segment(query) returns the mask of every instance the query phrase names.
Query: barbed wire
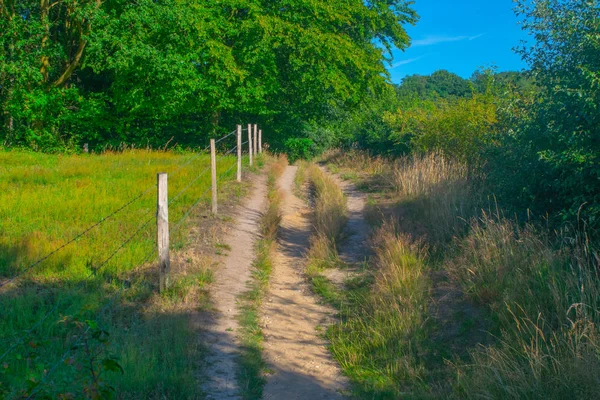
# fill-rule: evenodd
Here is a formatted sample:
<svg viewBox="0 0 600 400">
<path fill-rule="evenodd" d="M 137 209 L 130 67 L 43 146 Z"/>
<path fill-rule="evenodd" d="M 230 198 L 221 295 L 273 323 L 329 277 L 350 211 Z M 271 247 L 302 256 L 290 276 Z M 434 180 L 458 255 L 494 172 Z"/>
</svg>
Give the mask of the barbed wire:
<svg viewBox="0 0 600 400">
<path fill-rule="evenodd" d="M 237 150 L 238 146 L 237 145 L 235 146 L 226 152 L 225 151 L 224 155 L 228 155 Z"/>
<path fill-rule="evenodd" d="M 212 170 L 210 166 L 206 168 L 194 179 L 185 187 L 176 194 L 168 203 L 170 205 L 174 204 L 190 187 L 209 171 Z"/>
<path fill-rule="evenodd" d="M 46 320 L 78 290 L 88 283 L 89 279 L 96 274 L 114 258 L 117 254 L 141 232 L 145 229 L 150 222 L 155 219 L 155 214 L 148 219 L 97 267 L 93 269 L 87 277 L 69 291 L 68 295 L 58 302 L 35 324 L 28 330 L 0 356 L 0 361 L 4 359 L 10 352 L 24 342 L 26 338 Z M 75 236 L 71 240 L 30 265 L 19 274 L 4 282 L 0 283 L 0 288 L 14 281 L 56 253 L 74 242 L 95 228 L 116 215 L 149 193 L 157 185 L 153 185 L 143 192 L 113 212 L 85 230 Z M 86 330 L 80 335 L 76 343 L 67 350 L 63 355 L 44 376 L 34 391 L 29 395 L 28 400 L 36 394 L 47 379 L 80 343 L 90 329 L 89 325 Z M 202 193 L 198 199 L 184 214 L 171 230 L 175 231 L 180 228 L 186 219 L 212 188 L 210 187 Z M 199 179 L 211 168 L 206 168 L 171 200 L 168 204 L 173 204 Z M 176 173 L 204 154 L 200 153 L 189 160 L 172 173 Z M 147 254 L 146 258 L 138 266 L 136 270 L 145 265 L 155 251 L 154 247 Z M 237 162 L 218 176 L 217 182 L 237 166 Z M 97 315 L 101 315 L 116 298 L 117 291 L 112 299 Z M 236 133 L 235 130 L 215 142 L 219 143 Z M 224 154 L 228 155 L 237 149 L 237 145 Z M 211 146 L 207 146 L 204 151 L 208 150 Z M 247 144 L 248 140 L 242 144 Z"/>
<path fill-rule="evenodd" d="M 1 288 L 13 282 L 23 276 L 37 266 L 76 241 L 91 231 L 105 222 L 111 219 L 134 203 L 142 198 L 155 188 L 155 183 L 153 185 L 144 190 L 141 194 L 135 197 L 108 215 L 102 218 L 98 221 L 84 230 L 77 234 L 67 242 L 53 250 L 41 258 L 30 264 L 17 274 L 7 280 L 0 283 L 0 288 Z M 194 160 L 204 155 L 200 152 L 170 174 L 174 174 L 180 171 L 187 166 Z M 236 133 L 236 129 L 218 140 L 214 143 L 218 143 L 226 139 Z M 210 145 L 203 149 L 204 152 L 210 149 Z M 184 189 L 188 190 L 193 182 Z M 194 180 L 197 181 L 198 177 Z"/>
<path fill-rule="evenodd" d="M 27 267 L 23 271 L 4 282 L 0 283 L 0 288 L 14 281 L 28 272 L 58 252 L 76 241 L 98 226 L 115 216 L 138 200 L 142 198 L 152 190 L 156 186 L 154 185 L 147 189 L 142 193 L 131 200 L 94 224 L 78 234 L 66 243 L 52 251 Z"/>
<path fill-rule="evenodd" d="M 51 374 L 64 362 L 74 349 L 76 349 L 90 329 L 91 329 L 89 325 L 79 336 L 76 341 L 60 358 L 48 371 L 42 378 L 38 384 L 36 389 L 26 398 L 31 399 L 42 387 L 42 386 Z M 201 194 L 199 198 L 187 211 L 180 219 L 176 225 L 171 229 L 174 233 L 183 223 L 197 205 L 202 201 L 204 197 L 212 188 L 209 188 Z M 114 252 L 99 268 L 109 262 L 120 249 L 121 249 L 139 233 L 152 219 L 147 221 Z M 96 319 L 107 309 L 113 304 L 117 297 L 117 294 L 124 292 L 124 288 L 119 291 L 114 293 L 111 300 L 96 314 Z M 235 164 L 219 175 L 217 182 L 237 166 L 237 164 Z M 153 250 L 147 253 L 147 257 L 138 266 L 138 268 L 142 266 L 148 261 L 155 249 L 151 249 Z M 22 340 L 38 326 L 35 326 L 20 339 Z M 0 359 L 1 362 L 5 355 L 18 345 L 18 344 L 10 348 Z M 56 307 L 49 313 L 51 313 L 58 307 Z"/>
<path fill-rule="evenodd" d="M 156 217 L 153 216 L 147 220 L 114 251 L 112 252 L 110 256 L 103 261 L 98 267 L 92 269 L 92 270 L 82 281 L 69 291 L 67 296 L 55 304 L 43 317 L 21 336 L 18 341 L 8 348 L 0 357 L 0 362 L 15 348 L 24 342 L 25 339 L 62 305 L 66 302 L 66 299 L 71 298 L 74 293 L 85 285 L 92 276 L 96 275 L 101 268 L 102 268 L 115 257 L 117 253 L 121 250 L 149 224 Z"/>
<path fill-rule="evenodd" d="M 209 145 L 205 147 L 199 152 L 189 160 L 174 171 L 170 174 L 175 174 L 182 170 L 184 168 L 188 166 L 192 162 L 202 156 L 206 154 L 204 153 L 210 150 L 210 143 Z M 224 140 L 232 135 L 238 131 L 234 130 L 225 136 L 215 141 L 215 144 L 217 144 Z"/>
<path fill-rule="evenodd" d="M 172 232 L 174 232 L 181 227 L 184 221 L 201 201 L 202 201 L 207 193 L 213 189 L 210 187 L 204 191 L 200 196 L 196 202 L 190 207 L 172 228 Z M 237 167 L 237 164 L 234 164 L 226 171 L 220 174 L 217 179 L 217 183 L 221 179 L 234 168 Z"/>
<path fill-rule="evenodd" d="M 235 130 L 233 131 L 227 135 L 215 141 L 215 144 L 217 144 L 231 136 L 237 132 L 237 130 Z"/>
</svg>

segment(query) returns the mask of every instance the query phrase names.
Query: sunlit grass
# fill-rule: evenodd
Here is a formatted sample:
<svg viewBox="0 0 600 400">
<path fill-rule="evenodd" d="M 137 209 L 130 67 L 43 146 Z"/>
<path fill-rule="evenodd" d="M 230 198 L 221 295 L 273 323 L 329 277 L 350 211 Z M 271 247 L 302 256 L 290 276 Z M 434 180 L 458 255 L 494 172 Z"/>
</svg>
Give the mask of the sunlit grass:
<svg viewBox="0 0 600 400">
<path fill-rule="evenodd" d="M 106 381 L 138 398 L 192 398 L 197 390 L 191 358 L 197 357 L 198 346 L 188 346 L 197 340 L 185 315 L 162 315 L 152 319 L 140 312 L 156 293 L 153 271 L 139 272 L 144 260 L 155 261 L 156 211 L 156 173 L 169 173 L 169 212 L 172 250 L 183 248 L 188 240 L 190 218 L 182 219 L 191 206 L 199 200 L 196 212 L 205 211 L 210 199 L 210 156 L 187 153 L 156 152 L 135 150 L 121 153 L 110 153 L 99 155 L 52 155 L 23 152 L 0 152 L 0 252 L 0 285 L 6 283 L 0 290 L 0 357 L 16 344 L 0 362 L 4 373 L 0 375 L 0 393 L 13 394 L 27 386 L 34 387 L 69 348 L 77 337 L 72 318 L 95 319 L 106 304 L 111 305 L 100 314 L 115 341 L 107 349 L 124 360 L 126 376 L 139 378 L 114 381 L 114 373 L 106 373 Z M 86 388 L 86 372 L 80 368 L 86 357 L 76 350 L 45 380 L 44 391 L 53 394 Z M 35 261 L 67 243 L 78 234 L 140 195 L 139 199 L 114 216 L 38 265 L 28 269 Z M 218 156 L 218 174 L 225 187 L 235 178 L 235 157 Z M 178 282 L 171 292 L 185 291 L 189 283 Z M 28 330 L 44 317 L 44 322 L 26 336 Z M 166 335 L 164 323 L 169 323 L 173 334 Z M 192 279 L 206 280 L 200 275 Z"/>
<path fill-rule="evenodd" d="M 341 309 L 342 323 L 334 325 L 329 333 L 334 354 L 354 383 L 360 398 L 582 399 L 596 398 L 599 391 L 600 352 L 599 313 L 600 288 L 598 243 L 594 243 L 584 231 L 566 226 L 560 231 L 551 231 L 540 221 L 521 222 L 504 215 L 500 206 L 483 202 L 486 187 L 484 178 L 459 163 L 437 154 L 384 160 L 359 152 L 337 152 L 328 155 L 328 160 L 341 172 L 355 173 L 362 188 L 373 193 L 374 225 L 379 227 L 372 239 L 376 256 L 372 281 L 342 293 L 350 298 L 347 309 Z"/>
</svg>

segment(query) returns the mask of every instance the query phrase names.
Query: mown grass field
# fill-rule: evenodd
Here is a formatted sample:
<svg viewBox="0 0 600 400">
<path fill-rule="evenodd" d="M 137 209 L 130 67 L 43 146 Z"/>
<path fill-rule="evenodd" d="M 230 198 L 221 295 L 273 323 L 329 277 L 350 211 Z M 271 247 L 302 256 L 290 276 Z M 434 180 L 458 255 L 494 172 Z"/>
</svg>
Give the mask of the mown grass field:
<svg viewBox="0 0 600 400">
<path fill-rule="evenodd" d="M 176 277 L 172 289 L 160 295 L 156 294 L 155 248 L 156 176 L 158 172 L 169 172 L 169 215 L 171 230 L 171 248 L 176 251 L 186 246 L 194 218 L 181 218 L 199 198 L 199 203 L 189 216 L 206 213 L 210 195 L 210 155 L 133 150 L 124 152 L 95 155 L 51 155 L 14 151 L 0 153 L 0 314 L 0 398 L 11 398 L 31 393 L 46 394 L 56 399 L 61 393 L 67 398 L 115 390 L 118 398 L 196 398 L 197 394 L 197 359 L 201 349 L 189 318 L 190 310 L 196 307 L 201 288 L 212 279 L 203 260 L 187 259 L 180 279 Z M 243 186 L 235 184 L 235 157 L 219 156 L 220 196 L 231 199 L 242 194 Z M 137 197 L 135 201 L 118 213 L 44 261 L 32 267 L 35 261 L 67 243 L 78 234 Z"/>
</svg>

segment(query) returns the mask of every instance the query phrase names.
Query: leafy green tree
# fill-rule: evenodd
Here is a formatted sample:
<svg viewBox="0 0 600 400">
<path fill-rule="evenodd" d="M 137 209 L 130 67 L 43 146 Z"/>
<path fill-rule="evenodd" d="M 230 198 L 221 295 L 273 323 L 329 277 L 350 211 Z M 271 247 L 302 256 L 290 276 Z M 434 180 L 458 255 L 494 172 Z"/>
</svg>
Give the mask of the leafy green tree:
<svg viewBox="0 0 600 400">
<path fill-rule="evenodd" d="M 497 122 L 497 104 L 496 97 L 491 94 L 475 94 L 470 98 L 462 98 L 430 100 L 416 100 L 411 104 L 405 103 L 394 112 L 385 114 L 385 121 L 392 127 L 393 131 L 389 138 L 397 145 L 404 146 L 407 142 L 413 151 L 425 153 L 437 151 L 475 166 L 479 166 L 482 162 L 483 150 L 491 143 Z"/>
<path fill-rule="evenodd" d="M 302 126 L 326 118 L 332 106 L 355 107 L 368 92 L 380 92 L 389 84 L 385 63 L 393 46 L 403 49 L 410 43 L 403 25 L 415 22 L 417 17 L 406 0 L 284 0 L 276 2 L 268 0 L 141 0 L 134 3 L 123 0 L 90 1 L 60 0 L 1 0 L 0 8 L 0 134 L 5 144 L 52 150 L 71 148 L 84 141 L 99 145 L 126 143 L 161 145 L 168 142 L 193 145 L 242 121 L 259 122 L 269 127 L 270 144 L 282 146 L 287 137 L 303 135 Z"/>
<path fill-rule="evenodd" d="M 536 41 L 518 50 L 529 66 L 538 89 L 516 129 L 506 134 L 495 164 L 498 180 L 525 204 L 533 206 L 541 212 L 562 212 L 564 219 L 584 215 L 594 225 L 599 223 L 600 201 L 600 57 L 600 3 L 596 0 L 542 0 L 534 2 L 519 0 L 517 10 L 523 21 L 523 27 Z M 515 176 L 508 182 L 506 170 L 519 165 L 525 170 L 521 172 L 522 180 Z"/>
<path fill-rule="evenodd" d="M 428 76 L 414 75 L 404 78 L 401 85 L 397 87 L 398 96 L 402 98 L 409 97 L 415 97 L 424 100 L 431 100 L 439 98 L 444 99 L 460 97 L 470 97 L 472 93 L 472 89 L 469 81 L 455 74 L 445 70 L 439 70 Z"/>
</svg>

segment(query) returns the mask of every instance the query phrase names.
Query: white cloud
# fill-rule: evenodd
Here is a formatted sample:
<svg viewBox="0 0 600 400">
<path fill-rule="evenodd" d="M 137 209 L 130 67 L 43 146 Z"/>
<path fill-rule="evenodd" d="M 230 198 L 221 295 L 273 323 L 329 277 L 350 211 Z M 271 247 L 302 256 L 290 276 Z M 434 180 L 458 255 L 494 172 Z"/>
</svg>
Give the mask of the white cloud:
<svg viewBox="0 0 600 400">
<path fill-rule="evenodd" d="M 471 41 L 479 38 L 484 36 L 486 34 L 484 33 L 481 34 L 469 37 L 469 41 Z"/>
<path fill-rule="evenodd" d="M 466 40 L 471 41 L 479 38 L 485 35 L 484 33 L 473 36 L 428 36 L 422 39 L 412 41 L 412 47 L 418 47 L 435 45 L 437 44 L 451 42 L 464 41 Z"/>
<path fill-rule="evenodd" d="M 392 64 L 391 69 L 397 68 L 397 67 L 415 62 L 422 59 L 428 55 L 422 55 L 424 56 L 417 57 L 399 61 L 399 62 Z"/>
</svg>

